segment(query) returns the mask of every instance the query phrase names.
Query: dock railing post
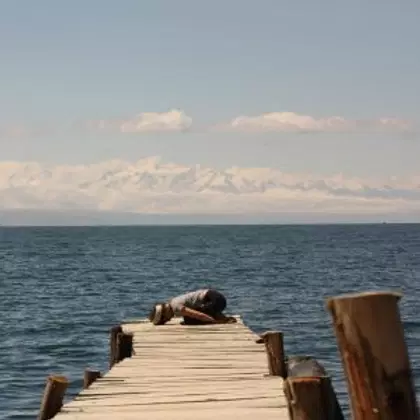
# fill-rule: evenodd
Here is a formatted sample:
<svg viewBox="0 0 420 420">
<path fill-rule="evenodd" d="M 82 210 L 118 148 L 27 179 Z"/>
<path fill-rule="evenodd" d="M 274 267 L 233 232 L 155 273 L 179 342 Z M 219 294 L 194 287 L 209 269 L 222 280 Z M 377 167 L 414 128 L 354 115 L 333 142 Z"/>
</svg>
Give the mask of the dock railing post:
<svg viewBox="0 0 420 420">
<path fill-rule="evenodd" d="M 117 338 L 119 333 L 122 333 L 122 327 L 119 325 L 111 328 L 110 333 L 110 354 L 109 367 L 112 368 L 113 366 L 117 361 Z"/>
<path fill-rule="evenodd" d="M 349 294 L 331 298 L 327 300 L 327 307 L 332 317 L 333 325 L 347 378 L 353 416 L 354 420 L 384 419 L 389 420 L 419 420 L 419 413 L 413 383 L 409 358 L 404 336 L 403 326 L 400 317 L 398 303 L 402 295 L 392 292 L 369 292 L 357 294 Z"/>
<path fill-rule="evenodd" d="M 117 344 L 116 361 L 118 362 L 123 360 L 123 359 L 131 357 L 133 353 L 133 334 L 131 333 L 119 333 L 117 336 Z"/>
<path fill-rule="evenodd" d="M 38 420 L 47 420 L 51 419 L 60 411 L 62 406 L 65 393 L 69 383 L 66 377 L 62 376 L 48 376 L 47 381 L 43 396 L 39 413 Z"/>
<path fill-rule="evenodd" d="M 128 357 L 131 357 L 133 353 L 133 333 L 124 333 L 121 326 L 115 326 L 111 328 L 110 337 L 110 360 L 109 365 L 111 369 L 114 364 L 119 362 Z"/>
<path fill-rule="evenodd" d="M 91 384 L 99 378 L 101 377 L 101 375 L 100 371 L 94 370 L 86 369 L 84 373 L 84 376 L 83 389 L 87 389 Z"/>
<path fill-rule="evenodd" d="M 273 376 L 280 376 L 283 378 L 287 378 L 287 371 L 286 367 L 284 350 L 283 337 L 283 333 L 278 331 L 266 331 L 261 337 L 264 343 L 267 355 L 269 374 Z"/>
<path fill-rule="evenodd" d="M 288 402 L 289 415 L 291 420 L 344 420 L 343 414 L 335 396 L 330 379 L 327 375 L 322 377 L 290 377 L 286 379 L 283 386 L 285 395 Z"/>
</svg>

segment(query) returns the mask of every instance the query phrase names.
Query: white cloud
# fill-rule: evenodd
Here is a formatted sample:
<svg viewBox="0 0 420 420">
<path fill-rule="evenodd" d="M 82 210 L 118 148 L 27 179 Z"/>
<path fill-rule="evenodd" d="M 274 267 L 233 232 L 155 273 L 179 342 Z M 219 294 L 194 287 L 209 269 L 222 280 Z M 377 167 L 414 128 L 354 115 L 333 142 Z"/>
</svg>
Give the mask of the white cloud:
<svg viewBox="0 0 420 420">
<path fill-rule="evenodd" d="M 159 132 L 176 132 L 188 130 L 192 124 L 192 118 L 183 111 L 174 109 L 166 112 L 144 112 L 139 114 L 132 118 L 124 120 L 101 120 L 88 122 L 88 127 L 99 130 L 108 130 L 108 129 L 120 131 L 122 133 L 136 133 Z"/>
<path fill-rule="evenodd" d="M 192 118 L 186 115 L 184 111 L 176 110 L 173 110 L 161 113 L 149 112 L 139 114 L 133 119 L 125 121 L 120 125 L 120 132 L 138 132 L 161 131 L 182 131 L 188 129 L 192 124 Z"/>
<path fill-rule="evenodd" d="M 241 116 L 234 118 L 225 128 L 225 129 L 254 132 L 272 131 L 281 132 L 340 132 L 363 131 L 379 131 L 383 130 L 388 131 L 406 131 L 411 128 L 410 123 L 404 120 L 396 118 L 382 118 L 371 120 L 350 120 L 340 116 L 334 116 L 321 118 L 317 118 L 312 116 L 298 114 L 293 112 L 272 112 L 254 116 Z"/>
<path fill-rule="evenodd" d="M 162 162 L 160 158 L 154 157 L 131 162 L 117 160 L 88 165 L 71 165 L 49 166 L 34 162 L 0 162 L 0 208 L 77 209 L 126 211 L 142 213 L 191 213 L 204 214 L 237 213 L 310 212 L 321 213 L 325 212 L 363 214 L 396 213 L 416 210 L 420 215 L 420 176 L 405 179 L 396 177 L 373 179 L 347 178 L 339 174 L 331 177 L 323 177 L 312 174 L 294 174 L 268 168 L 228 168 L 221 170 L 198 165 L 186 166 Z"/>
</svg>

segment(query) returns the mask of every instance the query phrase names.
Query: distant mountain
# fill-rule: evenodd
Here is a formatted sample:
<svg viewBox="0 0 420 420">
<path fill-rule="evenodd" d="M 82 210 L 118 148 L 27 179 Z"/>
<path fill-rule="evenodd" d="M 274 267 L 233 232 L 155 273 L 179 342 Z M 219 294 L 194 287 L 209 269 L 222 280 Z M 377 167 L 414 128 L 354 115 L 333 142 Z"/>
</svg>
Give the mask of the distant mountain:
<svg viewBox="0 0 420 420">
<path fill-rule="evenodd" d="M 70 213 L 81 211 L 108 211 L 117 213 L 170 214 L 267 214 L 273 213 L 308 214 L 351 214 L 356 215 L 391 214 L 420 212 L 420 176 L 407 179 L 396 178 L 380 179 L 347 178 L 339 174 L 331 177 L 303 174 L 292 174 L 269 168 L 227 168 L 222 170 L 198 165 L 186 166 L 163 162 L 159 157 L 150 157 L 134 162 L 115 160 L 88 165 L 47 165 L 34 162 L 0 162 L 0 209 L 21 209 L 63 211 Z"/>
</svg>

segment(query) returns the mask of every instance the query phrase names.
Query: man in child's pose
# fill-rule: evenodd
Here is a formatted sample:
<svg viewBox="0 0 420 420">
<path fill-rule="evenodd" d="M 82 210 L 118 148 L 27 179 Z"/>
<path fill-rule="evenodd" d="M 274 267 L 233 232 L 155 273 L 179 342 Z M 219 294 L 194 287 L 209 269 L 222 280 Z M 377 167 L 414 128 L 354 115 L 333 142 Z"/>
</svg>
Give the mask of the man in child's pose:
<svg viewBox="0 0 420 420">
<path fill-rule="evenodd" d="M 182 316 L 184 319 L 184 323 L 188 325 L 218 323 L 229 323 L 236 322 L 235 317 L 228 317 L 223 314 L 223 311 L 226 307 L 226 298 L 219 291 L 212 289 L 200 289 L 175 297 L 164 303 L 156 303 L 149 316 L 149 320 L 155 325 L 162 325 L 169 321 L 173 316 Z"/>
</svg>

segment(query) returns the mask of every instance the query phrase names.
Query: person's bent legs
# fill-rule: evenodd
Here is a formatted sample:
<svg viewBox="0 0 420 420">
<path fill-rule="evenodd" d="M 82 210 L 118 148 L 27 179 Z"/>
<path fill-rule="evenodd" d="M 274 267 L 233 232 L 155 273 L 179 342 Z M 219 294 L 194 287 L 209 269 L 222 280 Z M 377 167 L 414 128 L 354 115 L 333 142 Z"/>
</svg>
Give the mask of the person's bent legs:
<svg viewBox="0 0 420 420">
<path fill-rule="evenodd" d="M 197 310 L 210 316 L 217 321 L 226 321 L 227 317 L 223 313 L 227 305 L 226 299 L 223 294 L 218 291 L 213 289 L 209 289 L 206 294 L 203 305 Z M 203 325 L 211 323 L 209 322 L 202 321 L 192 318 L 188 317 L 184 317 L 184 325 Z"/>
</svg>

